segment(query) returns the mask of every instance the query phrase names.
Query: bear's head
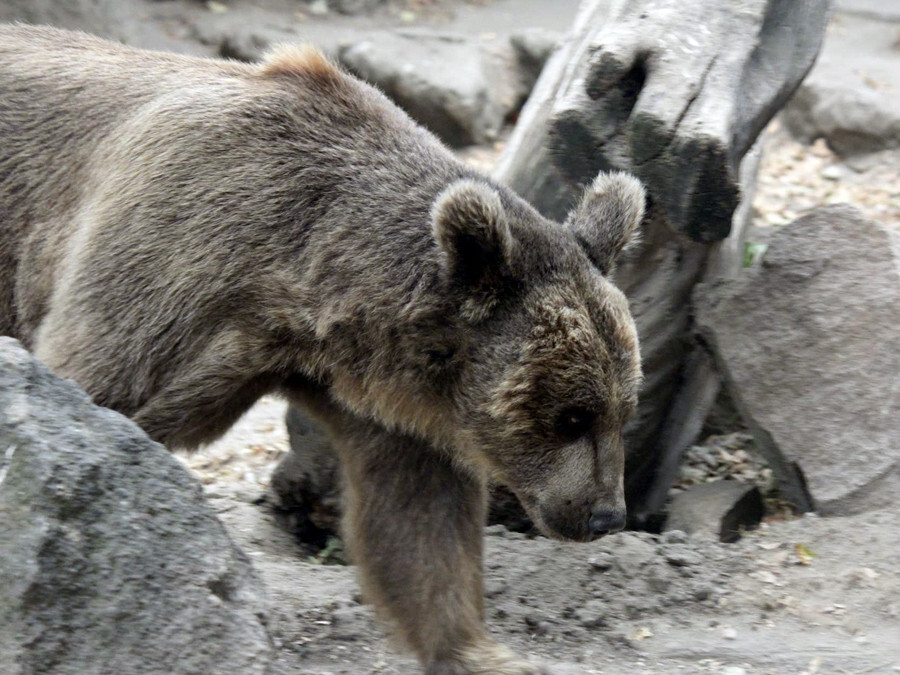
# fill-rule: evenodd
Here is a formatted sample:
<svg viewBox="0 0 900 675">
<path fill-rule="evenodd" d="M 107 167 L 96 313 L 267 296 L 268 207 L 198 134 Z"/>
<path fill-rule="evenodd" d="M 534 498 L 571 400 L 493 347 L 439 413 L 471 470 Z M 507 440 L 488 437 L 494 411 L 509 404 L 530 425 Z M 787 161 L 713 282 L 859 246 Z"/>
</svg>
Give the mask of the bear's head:
<svg viewBox="0 0 900 675">
<path fill-rule="evenodd" d="M 452 298 L 443 323 L 426 352 L 435 369 L 432 374 L 453 405 L 447 417 L 455 448 L 465 464 L 483 469 L 493 479 L 513 489 L 538 527 L 549 536 L 585 541 L 622 528 L 625 520 L 623 485 L 624 457 L 623 428 L 635 409 L 641 377 L 638 338 L 625 296 L 608 279 L 618 255 L 636 240 L 646 199 L 640 182 L 625 174 L 600 174 L 563 225 L 549 222 L 511 193 L 484 180 L 463 179 L 449 186 L 436 200 L 432 209 L 433 233 L 439 249 L 446 297 Z"/>
</svg>

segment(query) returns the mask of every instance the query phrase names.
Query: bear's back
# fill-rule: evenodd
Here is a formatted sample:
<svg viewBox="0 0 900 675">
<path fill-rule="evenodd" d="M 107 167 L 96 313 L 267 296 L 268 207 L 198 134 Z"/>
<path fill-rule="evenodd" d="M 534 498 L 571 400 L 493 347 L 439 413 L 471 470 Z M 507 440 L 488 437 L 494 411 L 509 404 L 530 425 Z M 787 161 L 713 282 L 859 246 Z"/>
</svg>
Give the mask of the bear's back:
<svg viewBox="0 0 900 675">
<path fill-rule="evenodd" d="M 319 220 L 323 229 L 331 226 L 322 215 L 348 208 L 373 222 L 399 223 L 398 210 L 427 211 L 427 200 L 462 169 L 445 148 L 373 88 L 340 71 L 313 48 L 297 47 L 280 50 L 258 65 L 142 51 L 80 33 L 19 25 L 0 27 L 0 318 L 0 332 L 28 340 L 17 327 L 15 312 L 29 314 L 25 334 L 39 323 L 57 261 L 67 258 L 71 235 L 98 211 L 126 205 L 120 214 L 108 214 L 118 231 L 105 233 L 118 247 L 139 250 L 150 238 L 158 248 L 171 238 L 171 251 L 189 248 L 188 236 L 208 242 L 225 223 L 248 223 L 273 246 L 271 227 L 287 247 L 307 239 L 304 228 Z M 14 276 L 24 258 L 30 272 L 45 278 L 23 284 L 35 297 L 14 298 Z M 284 231 L 289 222 L 296 231 Z"/>
</svg>

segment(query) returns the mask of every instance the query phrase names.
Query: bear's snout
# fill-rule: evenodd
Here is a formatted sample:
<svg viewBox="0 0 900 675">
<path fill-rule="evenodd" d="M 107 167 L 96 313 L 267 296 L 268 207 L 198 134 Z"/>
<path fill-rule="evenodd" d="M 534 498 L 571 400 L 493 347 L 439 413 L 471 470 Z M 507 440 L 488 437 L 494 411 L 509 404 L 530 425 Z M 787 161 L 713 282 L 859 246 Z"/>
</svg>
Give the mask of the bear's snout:
<svg viewBox="0 0 900 675">
<path fill-rule="evenodd" d="M 620 531 L 625 528 L 626 520 L 626 513 L 624 509 L 596 509 L 592 511 L 588 526 L 592 539 L 596 539 L 612 533 Z"/>
<path fill-rule="evenodd" d="M 626 510 L 622 507 L 605 505 L 592 507 L 589 502 L 578 505 L 569 503 L 553 506 L 546 504 L 538 505 L 536 524 L 547 535 L 555 538 L 582 542 L 591 541 L 624 529 L 626 521 Z"/>
</svg>

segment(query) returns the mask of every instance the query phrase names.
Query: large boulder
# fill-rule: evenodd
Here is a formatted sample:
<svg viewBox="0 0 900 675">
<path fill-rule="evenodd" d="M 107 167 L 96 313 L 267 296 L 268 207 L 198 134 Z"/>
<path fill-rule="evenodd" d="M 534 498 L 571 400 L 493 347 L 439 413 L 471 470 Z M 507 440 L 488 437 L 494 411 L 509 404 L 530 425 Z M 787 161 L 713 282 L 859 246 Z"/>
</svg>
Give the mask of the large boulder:
<svg viewBox="0 0 900 675">
<path fill-rule="evenodd" d="M 495 139 L 508 116 L 517 111 L 524 102 L 541 68 L 532 61 L 546 57 L 546 52 L 525 35 L 519 35 L 516 42 L 495 37 L 486 39 L 422 31 L 385 32 L 345 46 L 338 52 L 341 63 L 356 74 L 379 87 L 414 118 L 449 144 L 455 146 L 483 143 Z"/>
<path fill-rule="evenodd" d="M 272 655 L 265 624 L 263 591 L 245 554 L 234 545 L 204 499 L 199 483 L 161 446 L 151 441 L 137 426 L 119 414 L 93 405 L 75 383 L 58 379 L 10 338 L 0 338 L 0 561 L 0 673 L 41 673 L 45 675 L 116 674 L 265 674 Z"/>
<path fill-rule="evenodd" d="M 823 137 L 837 153 L 847 156 L 900 147 L 900 17 L 900 10 L 894 10 L 893 19 L 860 11 L 860 15 L 839 14 L 834 19 L 817 64 L 785 109 L 783 118 L 788 130 L 802 141 L 809 142 Z M 886 10 L 888 3 L 880 3 Z"/>
<path fill-rule="evenodd" d="M 900 498 L 900 236 L 845 205 L 822 208 L 775 232 L 761 263 L 739 279 L 703 285 L 695 293 L 698 329 L 712 350 L 731 397 L 748 424 L 757 444 L 780 478 L 783 494 L 804 510 L 817 509 L 824 513 L 851 513 L 896 503 Z"/>
</svg>

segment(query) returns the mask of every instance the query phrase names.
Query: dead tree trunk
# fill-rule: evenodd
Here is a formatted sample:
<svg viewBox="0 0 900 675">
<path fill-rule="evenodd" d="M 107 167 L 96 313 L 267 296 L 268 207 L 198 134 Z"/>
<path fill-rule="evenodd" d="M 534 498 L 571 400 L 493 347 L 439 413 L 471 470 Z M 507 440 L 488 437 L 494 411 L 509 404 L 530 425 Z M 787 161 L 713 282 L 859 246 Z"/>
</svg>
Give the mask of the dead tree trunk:
<svg viewBox="0 0 900 675">
<path fill-rule="evenodd" d="M 693 345 L 690 294 L 701 276 L 734 274 L 739 268 L 758 156 L 752 149 L 761 130 L 789 98 L 813 64 L 821 45 L 831 0 L 585 0 L 567 40 L 546 65 L 495 172 L 495 177 L 509 185 L 546 215 L 562 220 L 581 188 L 600 171 L 615 169 L 632 172 L 645 182 L 652 204 L 641 253 L 618 269 L 615 280 L 629 297 L 641 338 L 645 378 L 639 413 L 629 429 L 628 494 L 632 522 L 640 525 L 662 506 L 682 451 L 695 439 L 720 386 L 710 360 Z"/>
</svg>

